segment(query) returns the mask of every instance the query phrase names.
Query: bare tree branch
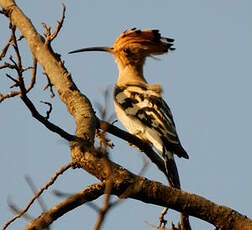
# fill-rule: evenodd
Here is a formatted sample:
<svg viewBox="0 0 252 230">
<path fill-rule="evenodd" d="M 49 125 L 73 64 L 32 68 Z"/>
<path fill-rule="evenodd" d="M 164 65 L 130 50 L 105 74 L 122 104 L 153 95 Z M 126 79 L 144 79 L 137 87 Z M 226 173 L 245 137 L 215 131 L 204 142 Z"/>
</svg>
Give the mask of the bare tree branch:
<svg viewBox="0 0 252 230">
<path fill-rule="evenodd" d="M 110 202 L 109 204 L 112 189 L 113 187 L 112 181 L 109 179 L 108 179 L 105 186 L 105 191 L 104 189 L 105 196 L 103 204 L 103 206 L 99 211 L 99 215 L 95 225 L 93 229 L 94 230 L 99 230 L 101 226 L 110 207 Z M 109 162 L 107 165 L 107 169 L 111 176 L 112 171 L 111 170 Z"/>
<path fill-rule="evenodd" d="M 45 44 L 46 46 L 50 46 L 50 44 L 57 36 L 59 32 L 62 27 L 64 21 L 66 8 L 64 4 L 62 4 L 63 7 L 62 16 L 60 20 L 59 22 L 58 20 L 58 24 L 54 32 L 53 33 L 52 35 L 51 32 L 51 26 L 47 27 L 45 23 L 42 23 L 43 26 L 46 32 L 44 35 L 45 35 L 46 39 Z"/>
<path fill-rule="evenodd" d="M 83 154 L 81 150 L 85 149 L 89 146 L 92 147 L 94 139 L 97 120 L 91 104 L 88 98 L 82 94 L 80 92 L 72 80 L 70 73 L 66 69 L 63 62 L 59 58 L 51 49 L 44 45 L 44 41 L 34 28 L 30 21 L 12 0 L 0 0 L 0 4 L 5 14 L 10 18 L 12 22 L 21 32 L 27 41 L 31 51 L 36 59 L 41 65 L 49 77 L 51 82 L 55 87 L 61 100 L 65 103 L 70 114 L 74 116 L 76 124 L 76 136 L 83 139 L 82 141 L 74 141 L 70 143 L 72 155 L 73 159 L 77 162 L 81 159 Z"/>
<path fill-rule="evenodd" d="M 14 203 L 8 196 L 7 204 L 8 202 L 8 207 L 12 210 L 14 214 L 19 214 L 22 210 L 18 208 L 16 204 L 14 204 Z M 25 213 L 22 217 L 30 221 L 34 220 L 34 217 L 30 216 L 29 214 Z"/>
<path fill-rule="evenodd" d="M 43 186 L 33 197 L 27 205 L 22 211 L 12 218 L 3 226 L 2 230 L 5 230 L 8 226 L 10 224 L 18 218 L 20 218 L 23 214 L 27 212 L 27 211 L 35 200 L 42 194 L 44 190 L 48 189 L 48 187 L 52 185 L 58 177 L 58 176 L 62 174 L 68 169 L 72 166 L 72 162 L 69 163 L 61 168 L 60 170 L 55 173 L 55 174 L 48 183 Z"/>
<path fill-rule="evenodd" d="M 155 153 L 150 145 L 137 137 L 132 135 L 131 134 L 120 129 L 105 121 L 100 121 L 100 127 L 104 132 L 108 132 L 129 142 L 136 146 L 140 151 L 144 152 L 151 161 L 163 172 L 166 177 L 168 181 L 170 186 L 173 187 L 173 185 L 169 179 L 169 178 L 166 171 L 163 160 L 159 157 L 159 155 Z M 181 214 L 181 224 L 180 229 L 183 230 L 191 230 L 191 228 L 188 220 L 188 216 L 186 215 Z M 162 212 L 160 218 L 160 222 L 159 226 L 160 228 L 163 224 L 165 226 L 166 225 L 166 221 L 164 217 L 168 210 L 166 207 Z M 180 184 L 179 187 L 177 188 L 180 188 Z"/>
<path fill-rule="evenodd" d="M 23 84 L 20 84 L 21 93 L 20 97 L 30 111 L 33 117 L 39 121 L 44 125 L 50 130 L 53 132 L 55 132 L 65 139 L 69 141 L 75 140 L 78 139 L 74 136 L 69 134 L 59 127 L 52 123 L 47 120 L 48 115 L 45 117 L 42 116 L 37 110 L 31 101 L 26 94 L 25 88 L 24 88 Z"/>
<path fill-rule="evenodd" d="M 109 162 L 111 165 L 113 185 L 111 193 L 120 197 L 126 198 L 126 197 L 157 205 L 174 209 L 180 212 L 185 212 L 192 216 L 194 216 L 206 221 L 218 227 L 223 230 L 250 230 L 252 225 L 252 221 L 245 216 L 227 207 L 220 205 L 218 205 L 200 196 L 182 191 L 177 189 L 166 186 L 158 182 L 149 180 L 147 179 L 133 174 L 112 162 Z M 48 227 L 45 223 L 50 224 L 59 217 L 59 216 L 52 213 L 60 213 L 60 216 L 63 215 L 73 208 L 83 204 L 85 202 L 78 202 L 82 199 L 79 193 L 66 199 L 63 203 L 66 202 L 70 208 L 66 209 L 62 204 L 62 202 L 51 209 L 45 212 L 24 229 L 32 229 L 35 227 L 41 227 L 40 223 L 44 223 L 43 227 Z M 99 196 L 103 194 L 105 187 L 105 183 L 102 184 L 103 190 L 98 192 Z M 88 201 L 98 198 L 97 194 L 92 194 L 92 196 Z M 100 165 L 103 160 L 95 158 L 93 161 L 97 161 Z M 85 192 L 83 196 L 84 201 L 86 202 L 87 194 Z M 130 192 L 125 195 L 126 190 Z M 133 189 L 136 185 L 138 189 Z"/>
<path fill-rule="evenodd" d="M 55 97 L 54 91 L 53 90 L 53 86 L 50 80 L 50 79 L 46 73 L 44 72 L 43 74 L 45 75 L 47 79 L 47 83 L 45 87 L 42 89 L 45 90 L 49 88 L 50 92 L 50 96 L 51 98 Z"/>
<path fill-rule="evenodd" d="M 22 63 L 21 58 L 18 47 L 15 33 L 16 29 L 17 28 L 10 23 L 11 35 L 11 37 L 8 43 L 7 44 L 9 45 L 11 40 L 12 42 L 13 40 L 12 45 L 14 48 L 16 54 L 17 60 L 17 64 L 14 60 L 12 56 L 9 57 L 10 61 L 14 64 L 10 64 L 6 62 L 1 66 L 0 65 L 0 69 L 7 68 L 11 69 L 15 69 L 17 73 L 17 80 L 6 74 L 6 76 L 16 83 L 12 86 L 9 88 L 12 88 L 17 86 L 16 84 L 18 81 L 18 79 L 22 77 L 24 72 L 29 69 L 31 68 L 33 69 L 31 81 L 29 87 L 25 90 L 27 94 L 31 90 L 35 84 L 37 67 L 37 62 L 35 58 L 33 60 L 33 67 L 22 68 Z M 5 99 L 12 97 L 14 97 L 21 94 L 21 91 L 12 91 L 4 95 L 2 94 L 0 94 L 0 102 L 1 102 Z M 6 48 L 7 49 L 9 46 Z"/>
<path fill-rule="evenodd" d="M 33 68 L 32 75 L 31 79 L 30 84 L 26 90 L 27 94 L 34 86 L 36 81 L 37 65 L 37 61 L 35 57 L 33 57 L 33 65 L 32 70 Z"/>
<path fill-rule="evenodd" d="M 93 146 L 95 131 L 98 122 L 90 102 L 86 96 L 82 95 L 72 80 L 70 74 L 64 66 L 64 62 L 50 49 L 44 45 L 44 41 L 36 31 L 30 21 L 22 12 L 12 0 L 0 0 L 0 5 L 3 9 L 4 14 L 8 16 L 12 22 L 21 32 L 26 39 L 34 56 L 44 69 L 53 85 L 56 89 L 61 100 L 65 103 L 68 110 L 75 119 L 76 125 L 76 135 L 78 139 L 70 139 L 74 136 L 67 137 L 71 140 L 70 145 L 73 159 L 80 167 L 96 177 L 103 182 L 98 185 L 93 185 L 83 191 L 84 197 L 76 195 L 79 198 L 71 197 L 52 208 L 44 213 L 30 224 L 26 229 L 42 228 L 49 225 L 60 216 L 78 206 L 90 200 L 93 200 L 100 196 L 104 193 L 105 184 L 108 180 L 112 180 L 112 187 L 111 194 L 117 195 L 121 198 L 131 198 L 169 208 L 194 216 L 213 224 L 217 227 L 223 230 L 249 230 L 252 226 L 252 221 L 245 216 L 227 207 L 218 205 L 202 197 L 165 186 L 157 182 L 148 180 L 148 179 L 134 175 L 119 165 L 112 162 L 102 153 L 95 150 Z M 135 145 L 137 144 L 150 153 L 153 151 L 149 145 L 147 146 L 127 134 L 120 131 L 112 126 L 106 124 L 104 128 L 109 132 L 115 133 L 122 138 L 130 140 Z M 21 97 L 29 108 L 34 109 L 31 101 L 27 99 L 21 77 L 18 82 L 21 86 L 22 93 Z M 163 162 L 155 153 L 151 159 L 157 162 L 158 167 L 165 172 Z M 105 166 L 109 164 L 109 170 Z M 101 128 L 105 125 L 100 123 Z"/>
<path fill-rule="evenodd" d="M 27 175 L 26 174 L 25 179 L 26 181 L 32 191 L 34 195 L 36 195 L 37 189 L 31 177 Z M 40 195 L 37 199 L 37 200 L 42 211 L 46 211 L 47 209 L 46 205 L 42 197 Z M 50 230 L 50 226 L 49 225 L 46 229 L 46 230 Z M 24 216 L 26 213 L 23 215 Z"/>
<path fill-rule="evenodd" d="M 26 174 L 25 179 L 30 188 L 34 194 L 35 196 L 37 192 L 37 189 L 31 177 L 27 175 Z M 37 200 L 42 210 L 42 211 L 46 211 L 47 210 L 46 205 L 41 197 L 38 197 Z"/>
<path fill-rule="evenodd" d="M 49 106 L 49 110 L 45 113 L 47 114 L 45 118 L 47 120 L 48 120 L 52 111 L 52 104 L 48 102 L 44 101 L 40 101 L 40 102 Z"/>
<path fill-rule="evenodd" d="M 10 26 L 13 28 L 11 28 L 12 36 L 13 45 L 17 58 L 17 69 L 21 69 L 20 70 L 22 69 L 22 65 L 20 53 L 18 47 L 15 33 L 16 27 L 15 25 Z"/>
<path fill-rule="evenodd" d="M 12 39 L 12 35 L 11 35 L 7 43 L 6 44 L 3 48 L 0 54 L 0 60 L 4 57 L 5 57 L 6 54 L 11 43 Z"/>
<path fill-rule="evenodd" d="M 47 211 L 42 214 L 38 218 L 33 221 L 27 226 L 23 229 L 26 230 L 37 229 L 41 229 L 45 228 L 51 224 L 54 221 L 66 213 L 77 207 L 84 204 L 85 203 L 96 199 L 102 195 L 104 194 L 105 184 L 106 183 L 100 182 L 102 183 L 92 185 L 87 187 L 78 193 L 75 194 L 69 197 L 55 206 L 51 209 Z"/>
</svg>

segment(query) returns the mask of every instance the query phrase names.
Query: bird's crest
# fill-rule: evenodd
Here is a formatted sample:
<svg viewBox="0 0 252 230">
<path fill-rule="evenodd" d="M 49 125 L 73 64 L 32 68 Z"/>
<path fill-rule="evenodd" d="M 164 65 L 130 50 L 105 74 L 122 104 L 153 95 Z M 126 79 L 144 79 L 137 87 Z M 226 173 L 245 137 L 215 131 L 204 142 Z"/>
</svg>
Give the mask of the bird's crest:
<svg viewBox="0 0 252 230">
<path fill-rule="evenodd" d="M 175 50 L 173 46 L 174 39 L 163 37 L 162 38 L 158 30 L 138 30 L 134 28 L 126 31 L 119 36 L 115 42 L 113 47 L 114 51 L 114 52 L 118 52 L 122 51 L 134 54 L 140 54 L 144 56 L 157 55 L 159 55 L 167 52 L 170 50 Z"/>
</svg>

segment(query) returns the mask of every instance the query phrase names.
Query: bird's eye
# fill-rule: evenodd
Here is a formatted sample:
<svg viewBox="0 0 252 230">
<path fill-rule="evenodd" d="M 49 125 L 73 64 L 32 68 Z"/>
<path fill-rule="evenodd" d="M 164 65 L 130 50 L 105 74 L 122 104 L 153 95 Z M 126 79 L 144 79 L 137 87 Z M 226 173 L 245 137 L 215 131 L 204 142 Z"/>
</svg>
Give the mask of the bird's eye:
<svg viewBox="0 0 252 230">
<path fill-rule="evenodd" d="M 130 54 L 131 53 L 129 49 L 125 49 L 123 50 L 126 54 Z"/>
</svg>

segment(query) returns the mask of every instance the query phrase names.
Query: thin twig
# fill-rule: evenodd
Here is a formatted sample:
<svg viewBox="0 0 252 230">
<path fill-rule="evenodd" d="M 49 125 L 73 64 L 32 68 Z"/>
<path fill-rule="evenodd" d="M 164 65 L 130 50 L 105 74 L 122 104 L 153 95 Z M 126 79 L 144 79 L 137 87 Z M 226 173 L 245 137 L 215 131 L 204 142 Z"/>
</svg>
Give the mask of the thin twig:
<svg viewBox="0 0 252 230">
<path fill-rule="evenodd" d="M 79 192 L 75 194 L 74 194 L 63 201 L 62 201 L 55 206 L 53 207 L 49 210 L 45 212 L 37 218 L 27 226 L 23 229 L 35 229 L 40 228 L 37 226 L 43 226 L 44 228 L 48 226 L 57 219 L 65 214 L 70 211 L 80 206 L 85 203 L 92 201 L 96 199 L 104 194 L 105 185 L 104 181 L 99 183 L 88 186 Z"/>
<path fill-rule="evenodd" d="M 30 83 L 30 84 L 26 90 L 26 94 L 27 93 L 34 87 L 36 79 L 37 62 L 35 58 L 34 57 L 33 68 L 32 77 Z M 0 94 L 0 103 L 4 100 L 8 98 L 14 97 L 21 94 L 21 91 L 12 91 L 4 95 L 2 94 Z M 8 63 L 4 63 L 1 67 L 0 65 L 0 69 L 5 68 L 16 69 L 16 66 Z M 12 81 L 15 79 L 11 77 L 10 76 L 10 75 L 6 76 L 11 79 Z M 16 85 L 9 87 L 12 88 L 17 85 L 15 84 Z M 15 80 L 14 82 L 16 82 L 16 78 Z"/>
<path fill-rule="evenodd" d="M 109 87 L 106 87 L 103 93 L 104 97 L 103 96 L 104 100 L 103 106 L 101 103 L 96 103 L 96 106 L 100 114 L 102 120 L 105 120 L 110 121 L 112 118 L 114 114 L 110 115 L 107 119 L 108 114 L 108 110 L 110 103 L 109 96 L 111 95 L 109 94 L 111 91 L 111 86 L 107 86 Z M 98 139 L 100 143 L 100 147 L 101 151 L 103 148 L 106 152 L 107 148 L 107 147 L 112 148 L 114 147 L 114 145 L 109 138 L 106 137 L 106 131 L 97 129 L 96 132 L 96 136 Z"/>
<path fill-rule="evenodd" d="M 20 82 L 8 74 L 6 74 L 7 77 L 15 83 L 12 87 L 11 85 L 11 88 L 16 87 L 17 87 L 19 83 Z"/>
<path fill-rule="evenodd" d="M 37 61 L 35 57 L 33 55 L 33 65 L 32 70 L 33 68 L 32 75 L 31 79 L 30 84 L 26 90 L 26 93 L 28 93 L 34 86 L 36 82 L 37 65 Z"/>
<path fill-rule="evenodd" d="M 146 224 L 153 228 L 164 230 L 182 230 L 180 228 L 176 228 L 172 222 L 172 228 L 167 228 L 163 226 L 163 227 L 151 224 L 147 221 L 145 221 Z"/>
<path fill-rule="evenodd" d="M 56 197 L 61 197 L 66 198 L 74 194 L 70 193 L 68 193 L 57 190 L 52 190 L 53 195 L 58 196 Z"/>
<path fill-rule="evenodd" d="M 105 192 L 105 196 L 102 209 L 100 209 L 98 218 L 95 225 L 93 230 L 99 230 L 103 222 L 104 222 L 105 216 L 107 213 L 110 207 L 109 201 L 111 196 L 111 193 L 113 185 L 112 180 L 108 179 L 107 183 L 106 181 L 105 189 L 104 194 Z M 104 169 L 108 171 L 109 178 L 110 177 L 111 177 L 112 172 L 109 163 L 107 163 L 106 166 L 108 168 Z"/>
<path fill-rule="evenodd" d="M 45 104 L 49 106 L 49 110 L 45 113 L 47 114 L 45 118 L 47 121 L 50 117 L 50 115 L 52 111 L 52 104 L 49 102 L 44 101 L 40 101 L 40 102 Z"/>
<path fill-rule="evenodd" d="M 18 91 L 12 91 L 4 95 L 2 94 L 0 94 L 0 103 L 4 100 L 8 98 L 14 97 L 18 95 L 19 95 L 20 92 Z"/>
<path fill-rule="evenodd" d="M 6 54 L 11 43 L 12 39 L 12 35 L 11 35 L 7 43 L 6 44 L 3 48 L 0 54 L 0 60 L 4 57 L 5 57 Z"/>
<path fill-rule="evenodd" d="M 165 227 L 167 223 L 167 220 L 164 219 L 164 217 L 167 213 L 168 209 L 166 206 L 166 209 L 165 207 L 161 213 L 160 218 L 159 216 L 160 223 L 158 227 L 161 228 L 162 226 Z"/>
<path fill-rule="evenodd" d="M 10 61 L 14 64 L 12 64 L 5 62 L 1 67 L 0 65 L 0 69 L 7 68 L 11 69 L 15 69 L 18 75 L 17 80 L 10 76 L 11 75 L 6 74 L 6 76 L 16 83 L 9 88 L 17 87 L 18 85 L 19 79 L 22 78 L 24 72 L 27 70 L 32 68 L 33 70 L 30 84 L 26 90 L 26 94 L 27 93 L 34 87 L 36 78 L 37 65 L 37 61 L 34 56 L 33 61 L 33 67 L 30 67 L 22 68 L 22 63 L 20 54 L 19 49 L 17 43 L 15 32 L 16 28 L 11 24 L 10 23 L 10 28 L 12 32 L 11 35 L 11 39 L 10 37 L 9 42 L 10 44 L 12 40 L 13 41 L 12 45 L 14 49 L 16 54 L 17 62 L 14 60 L 12 56 L 9 57 Z M 4 95 L 2 94 L 0 94 L 0 103 L 5 99 L 12 97 L 14 97 L 21 94 L 21 91 L 12 91 Z"/>
<path fill-rule="evenodd" d="M 103 150 L 103 148 L 106 152 L 107 147 L 111 148 L 111 150 L 114 146 L 114 145 L 109 138 L 106 137 L 105 133 L 106 133 L 105 131 L 101 131 L 97 129 L 96 132 L 96 136 L 98 139 L 100 143 L 100 149 Z"/>
<path fill-rule="evenodd" d="M 22 65 L 21 58 L 17 43 L 15 31 L 16 31 L 16 26 L 12 25 L 11 30 L 12 35 L 13 47 L 15 51 L 17 58 L 17 66 L 19 70 L 22 70 Z"/>
<path fill-rule="evenodd" d="M 24 37 L 25 36 L 21 35 L 17 38 L 17 41 L 22 41 L 20 40 L 24 39 Z"/>
<path fill-rule="evenodd" d="M 15 213 L 13 214 L 17 214 L 21 212 L 23 210 L 21 210 L 17 207 L 18 206 L 14 204 L 11 200 L 9 196 L 8 197 L 7 201 L 8 207 Z M 22 217 L 30 221 L 31 221 L 35 218 L 29 215 L 30 214 L 25 213 Z"/>
<path fill-rule="evenodd" d="M 33 182 L 32 178 L 30 176 L 26 175 L 25 178 L 26 181 L 33 193 L 35 195 L 37 191 L 37 189 L 34 183 Z M 43 212 L 47 210 L 46 204 L 45 203 L 42 198 L 43 197 L 38 197 L 37 200 L 41 208 L 41 209 Z M 46 230 L 50 230 L 50 229 L 49 225 L 46 229 Z"/>
<path fill-rule="evenodd" d="M 44 72 L 43 74 L 45 75 L 47 79 L 47 83 L 45 87 L 44 86 L 43 90 L 46 90 L 48 87 L 50 91 L 50 96 L 52 99 L 55 95 L 55 93 L 53 91 L 53 85 L 50 80 L 50 79 L 47 74 L 47 73 Z"/>
<path fill-rule="evenodd" d="M 48 189 L 48 187 L 52 185 L 58 177 L 58 176 L 62 174 L 68 169 L 72 166 L 72 162 L 69 163 L 61 168 L 60 170 L 55 173 L 55 174 L 48 183 L 43 186 L 30 201 L 24 209 L 17 215 L 12 218 L 3 226 L 2 230 L 5 230 L 8 226 L 10 224 L 18 218 L 20 218 L 30 207 L 35 200 L 42 194 L 44 190 Z"/>
<path fill-rule="evenodd" d="M 62 13 L 62 17 L 61 17 L 60 21 L 57 21 L 58 24 L 54 32 L 50 37 L 51 42 L 56 36 L 57 36 L 59 32 L 62 27 L 65 17 L 65 13 L 66 9 L 65 5 L 62 3 L 63 9 Z"/>
<path fill-rule="evenodd" d="M 55 132 L 65 139 L 69 141 L 77 141 L 77 137 L 73 136 L 54 124 L 50 122 L 44 117 L 39 113 L 31 101 L 26 94 L 26 92 L 24 84 L 21 77 L 20 81 L 21 81 L 20 85 L 21 93 L 20 97 L 25 104 L 28 108 L 32 114 L 33 117 L 39 121 L 49 129 L 50 131 Z"/>
<path fill-rule="evenodd" d="M 57 21 L 58 25 L 56 26 L 55 30 L 51 35 L 51 29 L 50 25 L 48 28 L 47 25 L 44 23 L 42 23 L 43 26 L 45 30 L 45 34 L 44 34 L 46 38 L 45 44 L 46 46 L 50 46 L 50 44 L 57 36 L 59 32 L 62 27 L 64 20 L 65 16 L 65 12 L 66 8 L 64 4 L 61 5 L 63 5 L 63 9 L 62 16 L 60 20 L 61 21 Z"/>
<path fill-rule="evenodd" d="M 27 176 L 26 174 L 25 179 L 30 188 L 34 194 L 35 195 L 36 195 L 37 189 L 35 185 L 32 180 L 32 179 L 28 174 Z M 41 198 L 42 197 L 38 197 L 37 200 L 42 210 L 42 211 L 46 211 L 47 210 L 46 205 Z"/>
<path fill-rule="evenodd" d="M 33 104 L 29 99 L 26 94 L 32 89 L 35 84 L 36 73 L 37 69 L 37 61 L 34 56 L 33 61 L 33 71 L 31 81 L 29 86 L 26 90 L 23 80 L 22 73 L 23 71 L 22 66 L 21 59 L 16 41 L 15 32 L 15 28 L 11 26 L 12 32 L 12 38 L 15 42 L 14 41 L 15 46 L 15 50 L 17 58 L 17 62 L 16 63 L 12 57 L 10 57 L 10 59 L 13 64 L 13 65 L 7 63 L 3 65 L 3 68 L 8 67 L 16 70 L 18 75 L 17 80 L 8 74 L 6 74 L 6 76 L 16 83 L 11 87 L 15 87 L 18 86 L 20 87 L 20 91 L 15 91 L 7 93 L 6 95 L 0 94 L 0 102 L 7 98 L 13 97 L 19 94 L 21 98 L 26 105 L 30 110 L 33 116 L 42 123 L 48 128 L 52 131 L 57 133 L 64 138 L 70 141 L 75 140 L 77 139 L 74 136 L 69 134 L 62 129 L 47 120 L 48 119 L 50 114 L 50 109 L 46 117 L 44 117 L 38 112 Z"/>
<path fill-rule="evenodd" d="M 15 68 L 15 66 L 10 64 L 6 62 L 4 64 L 0 66 L 0 69 L 8 68 L 13 69 Z"/>
<path fill-rule="evenodd" d="M 112 92 L 112 88 L 111 86 L 107 86 L 103 92 L 104 98 L 104 103 L 100 104 L 102 103 L 97 102 L 95 103 L 95 107 L 97 107 L 97 109 L 100 114 L 101 120 L 106 120 L 104 121 L 111 122 L 115 117 L 115 113 L 112 113 L 110 116 L 108 112 L 111 110 L 108 110 L 108 109 L 110 105 L 110 93 Z"/>
</svg>

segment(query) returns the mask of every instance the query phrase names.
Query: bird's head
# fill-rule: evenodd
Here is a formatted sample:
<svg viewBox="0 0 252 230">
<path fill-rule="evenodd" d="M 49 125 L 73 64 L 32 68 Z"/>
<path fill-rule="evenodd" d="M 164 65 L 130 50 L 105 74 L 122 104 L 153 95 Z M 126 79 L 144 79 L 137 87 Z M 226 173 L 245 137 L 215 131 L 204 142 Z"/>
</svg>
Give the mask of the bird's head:
<svg viewBox="0 0 252 230">
<path fill-rule="evenodd" d="M 163 37 L 162 38 L 158 30 L 138 30 L 134 29 L 128 30 L 121 34 L 116 40 L 112 47 L 93 47 L 75 50 L 70 52 L 71 53 L 83 52 L 90 51 L 101 51 L 108 52 L 114 55 L 116 62 L 124 67 L 128 65 L 132 65 L 141 66 L 144 64 L 146 57 L 156 55 L 160 55 L 166 53 L 170 50 L 174 50 L 173 45 L 174 39 Z"/>
</svg>

